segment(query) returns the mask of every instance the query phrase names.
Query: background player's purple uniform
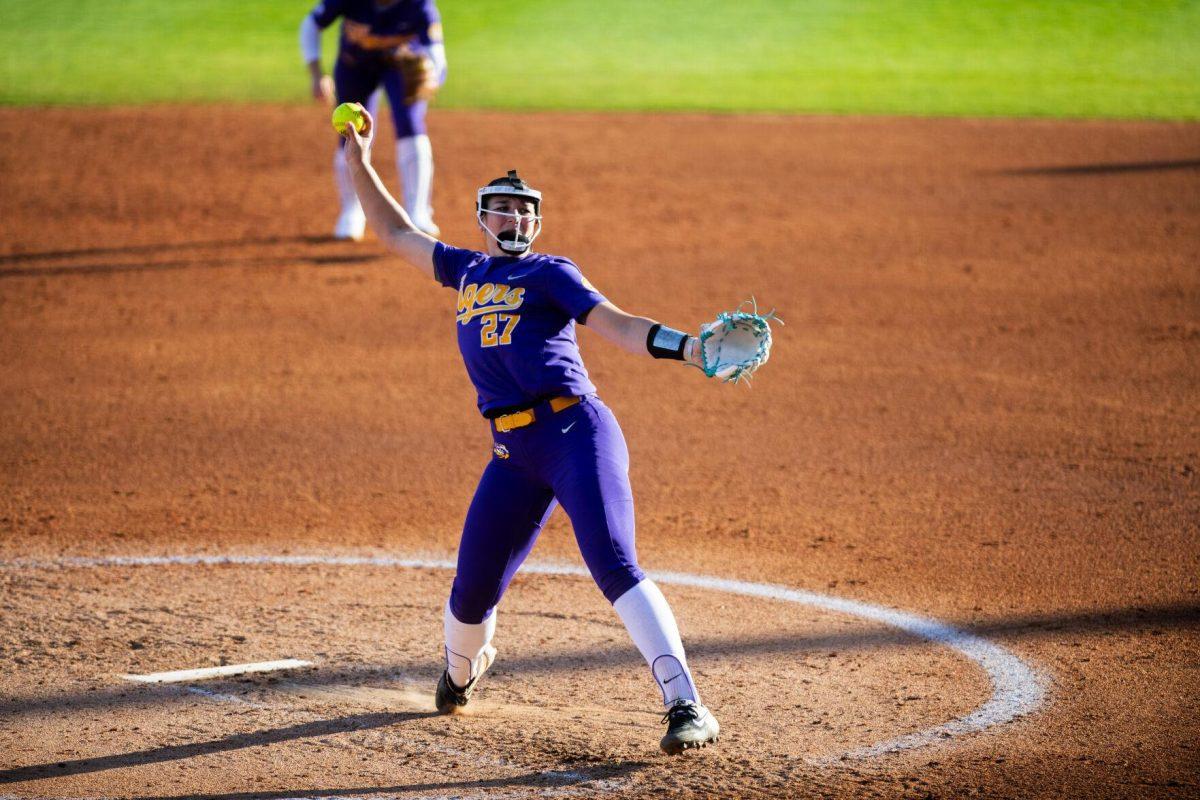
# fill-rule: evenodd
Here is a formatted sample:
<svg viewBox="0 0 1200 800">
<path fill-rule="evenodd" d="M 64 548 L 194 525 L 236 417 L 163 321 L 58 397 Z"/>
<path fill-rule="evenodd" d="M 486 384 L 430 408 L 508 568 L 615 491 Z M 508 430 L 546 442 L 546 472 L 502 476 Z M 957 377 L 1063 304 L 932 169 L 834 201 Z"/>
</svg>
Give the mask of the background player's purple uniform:
<svg viewBox="0 0 1200 800">
<path fill-rule="evenodd" d="M 320 64 L 321 30 L 343 17 L 338 55 L 333 71 L 333 90 L 339 103 L 362 103 L 375 116 L 379 86 L 387 93 L 396 132 L 396 161 L 401 180 L 404 206 L 413 222 L 424 232 L 437 236 L 439 231 L 432 218 L 433 154 L 425 123 L 428 99 L 434 83 L 443 84 L 447 68 L 439 15 L 433 0 L 395 0 L 389 3 L 372 0 L 325 0 L 300 22 L 301 54 L 314 76 L 314 96 L 323 96 L 329 91 Z M 361 240 L 367 224 L 344 157 L 344 141 L 340 136 L 334 156 L 334 174 L 341 207 L 333 235 L 338 239 Z M 419 86 L 405 86 L 405 73 L 394 59 L 402 51 L 408 56 L 416 55 L 432 63 L 433 75 Z"/>
<path fill-rule="evenodd" d="M 570 260 L 535 253 L 522 258 L 488 256 L 438 243 L 433 252 L 434 274 L 443 285 L 459 290 L 456 319 L 459 346 L 468 374 L 477 390 L 479 407 L 486 417 L 519 407 L 535 406 L 536 422 L 523 428 L 494 433 L 494 454 L 483 475 L 466 518 L 450 602 L 452 614 L 465 624 L 479 623 L 491 613 L 558 502 L 570 518 L 584 561 L 609 602 L 613 602 L 645 577 L 636 562 L 632 492 L 628 480 L 628 450 L 614 415 L 596 396 L 580 356 L 575 334 L 576 322 L 606 299 L 589 284 Z M 583 397 L 580 403 L 553 414 L 547 400 L 564 396 Z"/>
<path fill-rule="evenodd" d="M 342 16 L 343 21 L 339 43 L 339 52 L 333 74 L 338 102 L 358 102 L 366 105 L 374 117 L 376 109 L 371 100 L 381 83 L 388 96 L 397 136 L 401 138 L 425 133 L 426 101 L 418 101 L 406 106 L 402 75 L 388 64 L 388 55 L 401 46 L 416 44 L 428 49 L 433 43 L 430 32 L 440 30 L 440 17 L 433 0 L 400 0 L 386 5 L 370 0 L 325 0 L 315 7 L 311 15 L 318 28 L 324 29 Z"/>
</svg>

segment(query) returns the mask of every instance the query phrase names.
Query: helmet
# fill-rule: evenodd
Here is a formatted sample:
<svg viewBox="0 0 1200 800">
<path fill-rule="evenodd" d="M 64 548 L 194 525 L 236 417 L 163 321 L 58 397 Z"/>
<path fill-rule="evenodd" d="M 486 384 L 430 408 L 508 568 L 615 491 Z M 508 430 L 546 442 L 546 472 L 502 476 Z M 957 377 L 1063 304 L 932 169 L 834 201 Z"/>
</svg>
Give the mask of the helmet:
<svg viewBox="0 0 1200 800">
<path fill-rule="evenodd" d="M 478 190 L 476 209 L 479 224 L 486 234 L 494 239 L 505 254 L 516 255 L 525 253 L 541 231 L 541 221 L 540 206 L 542 197 L 541 192 L 529 186 L 518 175 L 516 170 L 509 170 L 507 176 L 496 179 Z M 534 228 L 529 236 L 520 232 L 520 220 L 528 217 L 513 213 L 490 210 L 486 208 L 487 199 L 496 196 L 515 197 L 531 201 L 534 207 Z M 518 219 L 518 226 L 510 234 L 501 234 L 504 238 L 497 237 L 483 223 L 483 214 L 491 214 Z"/>
</svg>

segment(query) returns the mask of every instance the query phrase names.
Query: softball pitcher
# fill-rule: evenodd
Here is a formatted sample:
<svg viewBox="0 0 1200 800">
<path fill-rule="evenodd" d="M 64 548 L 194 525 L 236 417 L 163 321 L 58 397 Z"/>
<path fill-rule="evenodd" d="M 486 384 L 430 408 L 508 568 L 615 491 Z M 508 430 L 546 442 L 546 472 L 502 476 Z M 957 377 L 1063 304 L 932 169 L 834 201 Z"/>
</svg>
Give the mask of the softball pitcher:
<svg viewBox="0 0 1200 800">
<path fill-rule="evenodd" d="M 330 103 L 359 102 L 375 113 L 380 85 L 387 94 L 397 138 L 396 155 L 406 211 L 419 230 L 438 236 L 431 203 L 433 168 L 432 147 L 424 125 L 428 102 L 444 81 L 447 69 L 439 12 L 432 0 L 322 0 L 300 25 L 300 49 L 311 74 L 313 98 Z M 334 231 L 335 238 L 361 240 L 367 223 L 347 168 L 343 140 L 339 140 L 334 159 L 334 175 L 341 206 Z M 343 20 L 338 55 L 331 80 L 321 67 L 321 32 L 341 16 Z"/>
<path fill-rule="evenodd" d="M 450 247 L 422 231 L 389 195 L 369 161 L 373 122 L 369 115 L 362 135 L 350 129 L 345 150 L 350 172 L 370 226 L 383 241 L 423 273 L 457 292 L 456 326 L 459 349 L 478 396 L 478 407 L 493 429 L 493 450 L 466 516 L 453 583 L 444 618 L 446 669 L 436 689 L 437 709 L 448 714 L 467 704 L 497 652 L 491 643 L 497 622 L 496 607 L 556 505 L 566 510 L 588 570 L 621 619 L 663 693 L 668 729 L 660 745 L 669 755 L 718 741 L 718 721 L 703 705 L 691 675 L 674 616 L 660 590 L 638 567 L 634 539 L 634 509 L 628 474 L 628 453 L 621 429 L 589 379 L 576 340 L 576 323 L 587 325 L 621 348 L 661 358 L 698 362 L 696 338 L 618 309 L 589 283 L 570 259 L 532 252 L 531 246 L 541 230 L 541 194 L 512 171 L 478 190 L 476 212 L 484 247 L 482 252 Z"/>
</svg>

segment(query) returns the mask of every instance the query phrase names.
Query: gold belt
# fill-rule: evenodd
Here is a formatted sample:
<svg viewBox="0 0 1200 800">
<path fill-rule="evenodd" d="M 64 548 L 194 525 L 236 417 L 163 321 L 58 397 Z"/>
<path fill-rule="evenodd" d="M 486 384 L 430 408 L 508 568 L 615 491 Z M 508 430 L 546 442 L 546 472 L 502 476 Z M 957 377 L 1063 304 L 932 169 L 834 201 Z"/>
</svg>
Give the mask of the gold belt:
<svg viewBox="0 0 1200 800">
<path fill-rule="evenodd" d="M 492 420 L 495 430 L 501 433 L 528 426 L 537 420 L 534 408 L 499 416 Z M 554 414 L 580 403 L 580 397 L 576 396 L 553 397 L 549 401 L 549 406 Z"/>
</svg>

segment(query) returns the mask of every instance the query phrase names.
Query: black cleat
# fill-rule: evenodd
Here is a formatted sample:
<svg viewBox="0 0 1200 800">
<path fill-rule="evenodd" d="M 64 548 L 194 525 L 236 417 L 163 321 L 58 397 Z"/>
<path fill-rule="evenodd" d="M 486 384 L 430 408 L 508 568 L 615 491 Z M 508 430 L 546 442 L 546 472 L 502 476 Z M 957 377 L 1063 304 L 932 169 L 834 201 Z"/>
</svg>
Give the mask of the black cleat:
<svg viewBox="0 0 1200 800">
<path fill-rule="evenodd" d="M 676 701 L 666 712 L 661 722 L 668 723 L 668 730 L 660 743 L 662 750 L 669 755 L 676 755 L 687 749 L 704 747 L 718 742 L 720 729 L 719 723 L 707 708 L 692 701 L 682 699 Z"/>
<path fill-rule="evenodd" d="M 467 705 L 478 681 L 473 679 L 466 687 L 459 689 L 451 680 L 448 673 L 444 671 L 438 683 L 435 696 L 435 704 L 439 713 L 446 714 L 453 714 L 460 708 Z"/>
<path fill-rule="evenodd" d="M 435 695 L 435 705 L 439 713 L 446 714 L 452 714 L 467 705 L 480 679 L 494 661 L 496 654 L 496 649 L 490 646 L 486 646 L 477 660 L 478 671 L 473 679 L 463 688 L 457 687 L 450 678 L 448 671 L 444 671 L 438 683 Z"/>
</svg>

